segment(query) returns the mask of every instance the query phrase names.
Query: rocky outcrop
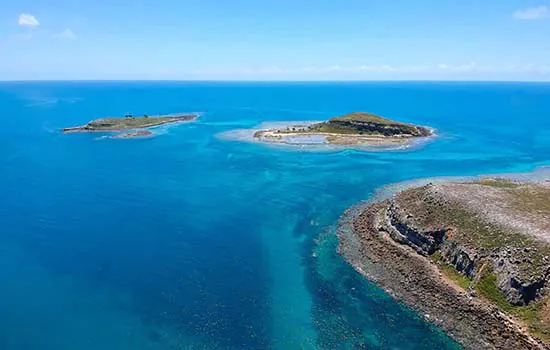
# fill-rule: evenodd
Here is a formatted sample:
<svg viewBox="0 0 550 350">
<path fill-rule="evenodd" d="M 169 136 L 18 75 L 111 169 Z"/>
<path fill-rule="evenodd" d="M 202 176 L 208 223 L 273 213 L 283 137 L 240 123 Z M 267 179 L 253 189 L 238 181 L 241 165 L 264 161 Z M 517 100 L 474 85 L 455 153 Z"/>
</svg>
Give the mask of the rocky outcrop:
<svg viewBox="0 0 550 350">
<path fill-rule="evenodd" d="M 426 256 L 434 253 L 443 242 L 447 229 L 443 228 L 438 230 L 424 229 L 416 225 L 408 214 L 393 201 L 391 201 L 386 212 L 384 224 L 381 228 L 387 231 L 392 238 L 396 241 L 414 248 L 418 253 Z"/>
<path fill-rule="evenodd" d="M 521 268 L 521 264 L 529 264 L 531 259 L 528 252 L 522 252 L 508 250 L 498 253 L 491 259 L 497 279 L 497 286 L 509 302 L 515 305 L 529 305 L 531 302 L 541 298 L 549 278 L 550 265 L 546 265 L 538 269 Z"/>
<path fill-rule="evenodd" d="M 475 251 L 467 248 L 452 240 L 446 240 L 439 248 L 441 260 L 446 263 L 454 267 L 459 272 L 470 278 L 474 278 L 475 268 L 480 266 L 481 261 Z"/>
<path fill-rule="evenodd" d="M 532 336 L 496 307 L 471 296 L 467 291 L 460 289 L 443 279 L 437 269 L 430 261 L 410 247 L 396 242 L 387 232 L 387 211 L 389 203 L 385 202 L 370 206 L 354 214 L 350 213 L 343 219 L 338 233 L 340 241 L 339 252 L 360 272 L 383 288 L 397 299 L 402 301 L 418 312 L 428 321 L 440 327 L 467 349 L 550 349 L 550 345 Z"/>
<path fill-rule="evenodd" d="M 519 248 L 495 245 L 491 247 L 477 245 L 458 223 L 450 220 L 446 222 L 444 216 L 426 226 L 426 220 L 423 216 L 438 208 L 453 207 L 457 203 L 451 203 L 443 197 L 438 197 L 439 192 L 432 184 L 424 188 L 412 198 L 407 193 L 398 195 L 390 201 L 386 211 L 384 224 L 381 228 L 387 232 L 395 241 L 413 247 L 417 253 L 427 256 L 438 252 L 442 262 L 452 266 L 458 271 L 470 278 L 475 278 L 480 268 L 486 262 L 497 277 L 497 287 L 511 304 L 518 305 L 527 305 L 541 295 L 549 276 L 550 268 L 550 260 L 535 262 L 540 259 L 540 252 L 535 248 L 523 247 Z M 477 224 L 488 230 L 499 230 L 492 224 L 479 217 Z M 501 231 L 502 235 L 509 234 L 511 239 L 516 239 L 514 234 Z M 455 206 L 454 211 L 466 210 Z M 470 213 L 469 216 L 476 217 L 477 213 Z"/>
<path fill-rule="evenodd" d="M 476 184 L 433 184 L 405 190 L 384 201 L 358 209 L 344 221 L 340 234 L 340 251 L 360 272 L 421 313 L 429 320 L 440 326 L 469 349 L 550 349 L 550 344 L 526 332 L 526 327 L 540 334 L 550 334 L 550 328 L 545 324 L 550 318 L 549 304 L 550 244 L 546 239 L 544 228 L 550 221 L 548 195 L 548 187 L 494 182 L 489 182 L 489 187 Z M 529 226 L 521 219 L 525 216 L 535 220 L 542 234 L 533 237 L 532 230 L 517 230 Z M 528 203 L 535 196 L 534 206 Z"/>
</svg>

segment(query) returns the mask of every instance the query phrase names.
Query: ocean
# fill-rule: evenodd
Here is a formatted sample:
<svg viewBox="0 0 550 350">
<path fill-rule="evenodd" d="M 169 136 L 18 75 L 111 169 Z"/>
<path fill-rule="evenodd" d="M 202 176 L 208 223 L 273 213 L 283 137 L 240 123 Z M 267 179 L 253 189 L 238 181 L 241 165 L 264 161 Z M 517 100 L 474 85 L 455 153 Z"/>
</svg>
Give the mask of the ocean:
<svg viewBox="0 0 550 350">
<path fill-rule="evenodd" d="M 336 252 L 335 226 L 345 209 L 372 196 L 379 187 L 392 183 L 436 176 L 466 176 L 490 173 L 526 172 L 550 164 L 550 83 L 449 83 L 423 82 L 307 83 L 197 82 L 1 82 L 0 175 L 0 350 L 151 349 L 459 349 L 458 344 L 353 270 Z M 439 135 L 434 140 L 407 149 L 375 151 L 281 147 L 228 139 L 222 136 L 233 130 L 253 128 L 263 122 L 320 120 L 353 111 L 368 111 L 393 119 L 434 127 Z M 95 118 L 128 114 L 166 114 L 181 112 L 200 112 L 200 118 L 194 122 L 156 128 L 154 137 L 139 139 L 111 139 L 97 133 L 61 134 L 59 128 L 83 124 Z"/>
</svg>

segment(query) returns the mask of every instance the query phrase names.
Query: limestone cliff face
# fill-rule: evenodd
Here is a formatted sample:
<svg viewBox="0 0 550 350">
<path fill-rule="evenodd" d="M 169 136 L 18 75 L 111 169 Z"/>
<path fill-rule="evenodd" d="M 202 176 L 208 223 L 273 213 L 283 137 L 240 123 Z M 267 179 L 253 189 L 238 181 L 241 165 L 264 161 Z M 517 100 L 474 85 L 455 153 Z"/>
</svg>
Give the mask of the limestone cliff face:
<svg viewBox="0 0 550 350">
<path fill-rule="evenodd" d="M 433 254 L 443 242 L 447 229 L 443 228 L 439 230 L 434 230 L 423 228 L 413 222 L 410 215 L 404 209 L 397 205 L 395 201 L 391 201 L 386 212 L 385 221 L 383 227 L 395 241 L 408 245 L 416 250 L 420 254 L 425 256 Z"/>
<path fill-rule="evenodd" d="M 497 285 L 499 289 L 505 296 L 507 300 L 516 305 L 527 305 L 531 302 L 540 298 L 548 282 L 550 266 L 546 265 L 543 269 L 533 271 L 530 273 L 526 273 L 521 270 L 518 265 L 529 259 L 529 253 L 515 251 L 509 255 L 508 252 L 502 252 L 491 259 L 497 278 Z"/>
<path fill-rule="evenodd" d="M 452 240 L 446 240 L 440 247 L 441 257 L 442 261 L 454 267 L 458 271 L 470 278 L 474 278 L 475 273 L 478 272 L 480 266 L 481 260 L 475 250 L 467 248 Z"/>
<path fill-rule="evenodd" d="M 490 269 L 496 276 L 496 285 L 509 302 L 515 305 L 527 305 L 541 296 L 550 276 L 550 261 L 549 257 L 543 257 L 543 261 L 534 262 L 541 259 L 536 248 L 520 248 L 500 247 L 496 246 L 491 249 L 477 246 L 466 236 L 461 234 L 461 228 L 456 225 L 440 220 L 430 220 L 429 226 L 421 216 L 429 215 L 431 208 L 426 212 L 420 203 L 406 196 L 398 197 L 389 200 L 381 222 L 379 229 L 388 233 L 391 238 L 398 243 L 412 247 L 416 252 L 424 256 L 431 256 L 437 253 L 438 259 L 447 264 L 452 266 L 459 272 L 475 281 L 483 269 Z M 428 186 L 424 190 L 422 203 L 426 203 L 427 197 L 437 206 L 449 206 L 448 202 L 443 199 L 438 199 Z"/>
</svg>

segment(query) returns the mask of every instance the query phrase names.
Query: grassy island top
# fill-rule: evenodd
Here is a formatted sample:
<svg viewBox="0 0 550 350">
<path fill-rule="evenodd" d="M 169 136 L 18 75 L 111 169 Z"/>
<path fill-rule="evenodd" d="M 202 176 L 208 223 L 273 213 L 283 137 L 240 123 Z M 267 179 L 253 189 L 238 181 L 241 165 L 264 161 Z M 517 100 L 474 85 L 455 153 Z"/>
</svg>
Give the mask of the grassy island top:
<svg viewBox="0 0 550 350">
<path fill-rule="evenodd" d="M 64 132 L 88 131 L 117 131 L 150 127 L 170 123 L 182 121 L 190 121 L 199 117 L 195 114 L 175 114 L 173 115 L 151 116 L 144 115 L 136 117 L 132 115 L 127 115 L 123 117 L 119 118 L 112 117 L 93 120 L 82 126 L 65 128 L 61 130 Z"/>
<path fill-rule="evenodd" d="M 339 121 L 352 121 L 366 123 L 370 123 L 388 125 L 409 125 L 404 123 L 388 119 L 371 113 L 365 112 L 354 112 L 332 118 L 328 121 L 338 122 Z"/>
<path fill-rule="evenodd" d="M 363 112 L 354 112 L 345 115 L 334 117 L 325 122 L 312 125 L 310 131 L 315 132 L 339 134 L 379 135 L 388 136 L 398 136 L 421 137 L 433 135 L 428 128 L 400 122 L 388 119 L 371 113 Z"/>
</svg>

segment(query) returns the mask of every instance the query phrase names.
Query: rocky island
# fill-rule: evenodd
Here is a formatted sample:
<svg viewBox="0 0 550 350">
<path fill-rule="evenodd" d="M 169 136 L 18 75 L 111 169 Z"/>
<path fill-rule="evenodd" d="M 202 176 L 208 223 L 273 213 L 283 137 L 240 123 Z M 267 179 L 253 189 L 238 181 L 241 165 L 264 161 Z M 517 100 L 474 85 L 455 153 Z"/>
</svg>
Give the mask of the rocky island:
<svg viewBox="0 0 550 350">
<path fill-rule="evenodd" d="M 391 120 L 370 113 L 360 112 L 355 112 L 329 119 L 328 121 L 297 125 L 291 125 L 281 128 L 261 130 L 254 133 L 254 138 L 259 141 L 295 144 L 312 144 L 325 143 L 341 145 L 370 145 L 374 146 L 401 145 L 415 138 L 432 136 L 433 132 L 428 128 Z"/>
<path fill-rule="evenodd" d="M 195 120 L 199 116 L 196 114 L 173 114 L 171 115 L 149 116 L 146 115 L 140 116 L 127 115 L 120 118 L 104 118 L 93 120 L 82 126 L 64 128 L 61 132 L 102 132 L 119 131 L 148 128 L 164 124 Z M 136 136 L 144 136 L 139 134 Z"/>
<path fill-rule="evenodd" d="M 339 252 L 362 274 L 417 311 L 429 321 L 439 326 L 468 349 L 550 349 L 550 295 L 549 291 L 550 265 L 550 181 L 519 182 L 497 178 L 486 178 L 466 183 L 457 182 L 428 185 L 406 189 L 388 199 L 355 207 L 347 211 L 342 219 L 339 231 Z"/>
</svg>

